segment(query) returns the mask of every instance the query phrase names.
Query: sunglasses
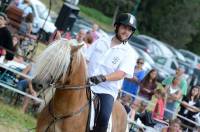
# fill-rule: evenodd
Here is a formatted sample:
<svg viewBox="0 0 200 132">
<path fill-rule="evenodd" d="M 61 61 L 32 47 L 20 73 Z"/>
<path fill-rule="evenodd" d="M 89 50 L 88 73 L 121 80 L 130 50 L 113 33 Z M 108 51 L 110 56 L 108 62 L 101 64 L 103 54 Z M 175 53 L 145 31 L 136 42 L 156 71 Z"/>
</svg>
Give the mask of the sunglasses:
<svg viewBox="0 0 200 132">
<path fill-rule="evenodd" d="M 144 64 L 144 62 L 137 62 L 137 64 Z"/>
</svg>

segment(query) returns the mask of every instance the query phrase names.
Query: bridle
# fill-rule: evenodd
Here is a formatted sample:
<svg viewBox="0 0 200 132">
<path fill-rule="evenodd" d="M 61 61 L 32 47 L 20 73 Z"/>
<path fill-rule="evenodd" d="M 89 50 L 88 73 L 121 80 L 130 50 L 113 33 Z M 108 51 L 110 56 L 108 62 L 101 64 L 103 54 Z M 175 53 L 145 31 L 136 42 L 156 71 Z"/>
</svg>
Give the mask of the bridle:
<svg viewBox="0 0 200 132">
<path fill-rule="evenodd" d="M 55 130 L 55 123 L 60 120 L 65 120 L 63 119 L 71 118 L 71 117 L 79 115 L 81 113 L 88 107 L 90 108 L 90 104 L 95 100 L 96 96 L 95 94 L 91 99 L 91 92 L 90 87 L 95 85 L 96 84 L 91 84 L 88 82 L 87 81 L 86 85 L 58 85 L 57 87 L 55 83 L 51 84 L 50 84 L 52 88 L 56 89 L 65 90 L 73 90 L 71 91 L 80 90 L 85 90 L 86 88 L 86 93 L 88 101 L 82 106 L 81 106 L 79 110 L 76 111 L 65 115 L 59 116 L 57 116 L 54 114 L 52 105 L 54 102 L 54 96 L 52 99 L 49 103 L 48 107 L 48 111 L 52 117 L 53 119 L 48 125 L 48 126 L 45 131 L 45 132 L 49 132 L 48 131 L 53 124 L 54 124 L 54 132 Z M 71 72 L 71 68 L 73 57 L 70 57 L 70 62 L 69 66 L 68 75 L 69 76 Z M 88 120 L 90 120 L 89 118 Z"/>
</svg>

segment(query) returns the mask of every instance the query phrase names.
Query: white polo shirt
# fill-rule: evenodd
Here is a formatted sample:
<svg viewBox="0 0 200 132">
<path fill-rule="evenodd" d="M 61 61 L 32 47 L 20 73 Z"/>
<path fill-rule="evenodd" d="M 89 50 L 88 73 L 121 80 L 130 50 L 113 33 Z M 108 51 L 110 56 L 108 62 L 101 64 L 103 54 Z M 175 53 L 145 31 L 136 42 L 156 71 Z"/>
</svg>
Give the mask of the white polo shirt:
<svg viewBox="0 0 200 132">
<path fill-rule="evenodd" d="M 94 43 L 87 49 L 86 58 L 86 59 L 89 63 L 88 64 L 88 73 L 89 77 L 98 75 L 102 74 L 103 75 L 107 75 L 117 71 L 122 71 L 126 73 L 126 77 L 132 77 L 132 76 L 134 72 L 135 63 L 138 56 L 134 56 L 134 51 L 133 53 L 132 48 L 128 43 L 128 41 L 126 44 L 122 44 L 111 47 L 111 38 L 107 39 L 99 39 Z M 112 95 L 116 100 L 118 93 L 118 89 L 121 88 L 122 83 L 123 79 L 122 80 L 114 81 L 109 81 L 103 82 L 95 86 L 91 87 L 91 90 L 96 93 L 103 93 Z"/>
</svg>

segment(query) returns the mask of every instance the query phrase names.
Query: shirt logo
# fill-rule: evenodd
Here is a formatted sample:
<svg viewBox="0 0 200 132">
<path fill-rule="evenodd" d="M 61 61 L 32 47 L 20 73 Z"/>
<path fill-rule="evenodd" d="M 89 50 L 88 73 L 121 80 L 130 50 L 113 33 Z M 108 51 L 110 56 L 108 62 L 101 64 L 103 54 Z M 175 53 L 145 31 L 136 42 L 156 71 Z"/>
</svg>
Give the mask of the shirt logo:
<svg viewBox="0 0 200 132">
<path fill-rule="evenodd" d="M 113 64 L 115 64 L 119 61 L 119 57 L 114 57 L 112 61 Z"/>
</svg>

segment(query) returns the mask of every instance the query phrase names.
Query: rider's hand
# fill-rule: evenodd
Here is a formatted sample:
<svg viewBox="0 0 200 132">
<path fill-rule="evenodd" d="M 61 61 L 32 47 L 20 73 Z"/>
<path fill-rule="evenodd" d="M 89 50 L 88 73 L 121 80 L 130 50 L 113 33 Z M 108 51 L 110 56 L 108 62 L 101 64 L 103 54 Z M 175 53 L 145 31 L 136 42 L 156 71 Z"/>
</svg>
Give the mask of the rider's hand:
<svg viewBox="0 0 200 132">
<path fill-rule="evenodd" d="M 90 81 L 95 84 L 100 84 L 98 83 L 105 82 L 106 81 L 106 77 L 103 75 L 96 75 L 98 76 L 93 76 L 89 78 L 89 82 Z"/>
</svg>

